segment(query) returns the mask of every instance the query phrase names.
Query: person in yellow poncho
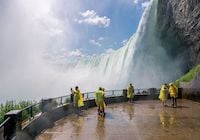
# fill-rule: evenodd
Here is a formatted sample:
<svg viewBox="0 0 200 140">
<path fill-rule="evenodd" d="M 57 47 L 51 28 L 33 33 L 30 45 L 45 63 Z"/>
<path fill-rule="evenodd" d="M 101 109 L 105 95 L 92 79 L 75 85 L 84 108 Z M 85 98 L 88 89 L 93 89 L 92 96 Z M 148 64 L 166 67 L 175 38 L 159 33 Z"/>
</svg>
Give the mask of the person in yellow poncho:
<svg viewBox="0 0 200 140">
<path fill-rule="evenodd" d="M 163 107 L 166 106 L 166 102 L 168 98 L 168 89 L 167 84 L 163 84 L 165 85 L 162 85 L 159 96 L 159 98 L 162 102 L 163 103 Z"/>
<path fill-rule="evenodd" d="M 79 108 L 83 106 L 84 106 L 83 97 L 83 96 L 78 87 L 78 86 L 75 87 L 74 96 L 74 106 L 78 111 L 78 115 L 79 113 Z"/>
<path fill-rule="evenodd" d="M 131 83 L 130 84 L 127 91 L 127 97 L 129 102 L 132 102 L 133 101 L 134 93 L 134 88 Z"/>
<path fill-rule="evenodd" d="M 177 100 L 176 100 L 178 96 L 178 90 L 176 86 L 172 83 L 170 83 L 169 86 L 169 90 L 170 96 L 172 100 L 172 105 L 173 107 L 177 107 Z"/>
<path fill-rule="evenodd" d="M 98 108 L 98 115 L 101 115 L 103 112 L 103 116 L 105 116 L 105 109 L 106 105 L 104 100 L 105 96 L 105 93 L 103 88 L 99 87 L 99 89 L 95 94 L 95 101 Z"/>
</svg>

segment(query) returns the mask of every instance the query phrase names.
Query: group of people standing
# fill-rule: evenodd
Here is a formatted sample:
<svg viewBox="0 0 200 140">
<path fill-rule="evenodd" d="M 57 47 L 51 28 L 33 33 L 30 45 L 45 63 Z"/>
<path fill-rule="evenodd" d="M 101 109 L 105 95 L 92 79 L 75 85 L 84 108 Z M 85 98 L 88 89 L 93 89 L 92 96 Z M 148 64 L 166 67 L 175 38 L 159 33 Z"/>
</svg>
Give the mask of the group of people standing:
<svg viewBox="0 0 200 140">
<path fill-rule="evenodd" d="M 178 88 L 175 85 L 174 83 L 170 83 L 169 86 L 167 84 L 163 84 L 160 91 L 159 98 L 162 102 L 164 107 L 167 106 L 167 101 L 169 97 L 170 96 L 172 103 L 172 107 L 175 107 L 176 109 L 177 105 L 178 92 Z M 130 82 L 130 84 L 127 90 L 127 94 L 128 102 L 131 102 L 129 103 L 133 102 L 134 94 L 134 87 Z"/>
<path fill-rule="evenodd" d="M 167 84 L 163 84 L 160 91 L 159 98 L 162 102 L 164 107 L 167 106 L 167 101 L 169 97 L 170 96 L 172 103 L 172 107 L 176 108 L 177 106 L 178 90 L 178 89 L 175 85 L 174 83 L 170 83 L 169 86 Z M 127 94 L 128 102 L 131 102 L 129 103 L 133 102 L 134 94 L 134 88 L 132 84 L 130 82 L 130 84 L 127 90 Z"/>
<path fill-rule="evenodd" d="M 176 109 L 177 105 L 178 90 L 178 88 L 172 83 L 170 83 L 169 86 L 166 84 L 162 85 L 159 96 L 159 98 L 162 102 L 164 107 L 168 105 L 166 103 L 169 97 L 169 95 L 170 95 L 172 102 L 172 107 L 175 107 Z"/>
<path fill-rule="evenodd" d="M 100 86 L 98 90 L 95 94 L 95 102 L 97 106 L 98 115 L 99 115 L 104 117 L 105 115 L 105 110 L 106 106 L 105 101 L 105 89 L 101 87 Z"/>
<path fill-rule="evenodd" d="M 167 101 L 170 94 L 170 96 L 172 101 L 172 105 L 173 107 L 177 107 L 177 100 L 176 100 L 178 96 L 178 90 L 176 86 L 172 83 L 170 83 L 169 86 L 166 84 L 162 85 L 159 96 L 159 98 L 162 102 L 164 107 L 168 105 L 166 103 Z M 105 90 L 103 87 L 99 87 L 97 91 L 95 93 L 95 102 L 97 106 L 98 115 L 103 116 L 105 116 L 105 110 L 106 106 L 105 101 Z M 79 108 L 83 107 L 84 105 L 84 100 L 83 95 L 78 87 L 79 86 L 76 86 L 74 91 L 71 87 L 71 101 L 78 112 L 79 115 Z M 128 102 L 132 103 L 133 102 L 134 94 L 134 86 L 130 83 L 127 89 L 127 94 Z"/>
<path fill-rule="evenodd" d="M 106 106 L 105 101 L 105 89 L 101 87 L 99 87 L 99 88 L 95 93 L 95 102 L 97 106 L 98 110 L 97 108 L 98 112 L 98 115 L 105 116 L 105 110 Z M 80 108 L 84 106 L 84 100 L 83 95 L 77 85 L 75 88 L 75 89 L 74 91 L 71 87 L 71 103 L 73 103 L 73 105 L 77 111 L 77 114 L 79 114 L 80 110 Z"/>
<path fill-rule="evenodd" d="M 105 89 L 103 87 L 99 87 L 97 91 L 95 93 L 95 102 L 97 106 L 98 115 L 102 116 L 103 118 L 105 115 L 105 110 L 106 106 L 105 99 Z M 77 111 L 77 114 L 79 114 L 80 110 L 80 108 L 84 106 L 84 102 L 83 95 L 78 87 L 79 86 L 76 86 L 74 91 L 71 87 L 71 103 L 73 103 L 73 105 Z M 127 90 L 127 97 L 129 102 L 133 102 L 134 92 L 134 88 L 132 84 L 130 84 Z"/>
</svg>

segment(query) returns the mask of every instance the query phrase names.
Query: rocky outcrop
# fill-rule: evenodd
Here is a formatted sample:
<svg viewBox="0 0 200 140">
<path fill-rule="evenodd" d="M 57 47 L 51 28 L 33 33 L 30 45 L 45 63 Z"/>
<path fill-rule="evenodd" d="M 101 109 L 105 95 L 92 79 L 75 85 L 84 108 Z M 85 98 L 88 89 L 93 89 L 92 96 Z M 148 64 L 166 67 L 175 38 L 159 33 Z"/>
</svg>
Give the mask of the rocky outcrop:
<svg viewBox="0 0 200 140">
<path fill-rule="evenodd" d="M 182 82 L 180 83 L 180 87 L 184 88 L 193 89 L 198 89 L 199 90 L 200 89 L 199 84 L 200 86 L 200 74 L 198 75 L 193 79 L 189 82 Z"/>
<path fill-rule="evenodd" d="M 195 65 L 200 63 L 200 0 L 158 0 L 157 17 L 158 36 L 162 41 L 162 46 L 167 50 L 168 54 L 169 54 L 174 57 L 180 57 L 180 56 L 185 58 L 185 63 L 186 69 L 189 69 Z"/>
</svg>

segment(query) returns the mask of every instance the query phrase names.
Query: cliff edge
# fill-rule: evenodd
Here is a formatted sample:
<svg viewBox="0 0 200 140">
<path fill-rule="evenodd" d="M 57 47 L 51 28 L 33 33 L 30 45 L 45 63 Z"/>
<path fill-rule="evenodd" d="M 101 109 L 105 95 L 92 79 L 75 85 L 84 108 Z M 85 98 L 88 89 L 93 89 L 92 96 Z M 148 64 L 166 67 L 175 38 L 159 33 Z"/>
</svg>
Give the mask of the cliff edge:
<svg viewBox="0 0 200 140">
<path fill-rule="evenodd" d="M 187 71 L 198 64 L 200 64 L 200 10 L 200 0 L 158 0 L 158 1 L 157 13 L 158 35 L 161 40 L 163 45 L 162 45 L 172 57 L 184 57 L 185 61 L 185 70 Z"/>
</svg>

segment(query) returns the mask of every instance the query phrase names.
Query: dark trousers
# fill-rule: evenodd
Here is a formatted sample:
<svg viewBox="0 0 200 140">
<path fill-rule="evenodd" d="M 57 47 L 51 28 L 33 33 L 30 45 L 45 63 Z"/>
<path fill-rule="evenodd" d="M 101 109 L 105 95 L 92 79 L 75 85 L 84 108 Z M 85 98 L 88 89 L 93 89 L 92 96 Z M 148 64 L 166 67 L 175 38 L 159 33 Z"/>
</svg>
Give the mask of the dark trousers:
<svg viewBox="0 0 200 140">
<path fill-rule="evenodd" d="M 72 93 L 70 96 L 70 103 L 74 103 L 73 102 L 74 95 Z"/>
<path fill-rule="evenodd" d="M 80 111 L 81 111 L 80 107 L 78 107 L 78 104 L 74 103 L 73 105 L 73 109 L 75 114 L 80 115 Z"/>
<path fill-rule="evenodd" d="M 177 107 L 177 99 L 173 97 L 172 98 L 172 105 L 173 107 Z"/>
</svg>

